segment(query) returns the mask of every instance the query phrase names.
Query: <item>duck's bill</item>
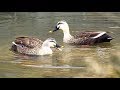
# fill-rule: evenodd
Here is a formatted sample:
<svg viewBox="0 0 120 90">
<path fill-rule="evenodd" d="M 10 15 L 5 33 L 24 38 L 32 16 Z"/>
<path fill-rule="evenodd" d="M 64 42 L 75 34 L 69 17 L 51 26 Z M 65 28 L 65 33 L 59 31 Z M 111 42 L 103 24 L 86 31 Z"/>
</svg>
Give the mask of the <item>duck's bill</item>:
<svg viewBox="0 0 120 90">
<path fill-rule="evenodd" d="M 55 26 L 54 30 L 52 32 L 58 31 L 59 29 L 59 27 Z"/>
<path fill-rule="evenodd" d="M 59 30 L 60 29 L 56 26 L 55 26 L 54 30 L 49 31 L 49 33 L 52 33 Z"/>
<path fill-rule="evenodd" d="M 60 51 L 62 51 L 62 49 L 60 48 L 56 48 Z"/>
<path fill-rule="evenodd" d="M 56 31 L 57 30 L 53 30 L 49 31 L 49 33 L 52 33 Z"/>
<path fill-rule="evenodd" d="M 56 49 L 57 49 L 61 51 L 63 50 L 60 48 L 64 46 L 61 46 L 57 44 L 56 43 L 56 47 L 55 45 Z"/>
<path fill-rule="evenodd" d="M 49 31 L 49 33 L 52 33 L 54 31 Z"/>
<path fill-rule="evenodd" d="M 56 29 L 55 29 L 51 32 L 56 32 L 58 30 Z"/>
</svg>

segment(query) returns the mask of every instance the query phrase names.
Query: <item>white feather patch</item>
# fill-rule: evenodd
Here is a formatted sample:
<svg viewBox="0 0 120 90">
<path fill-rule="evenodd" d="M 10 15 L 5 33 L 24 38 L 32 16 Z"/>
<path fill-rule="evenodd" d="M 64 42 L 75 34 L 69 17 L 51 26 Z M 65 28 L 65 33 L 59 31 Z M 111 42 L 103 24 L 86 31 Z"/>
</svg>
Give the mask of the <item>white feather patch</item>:
<svg viewBox="0 0 120 90">
<path fill-rule="evenodd" d="M 97 38 L 105 34 L 107 32 L 101 32 L 101 33 L 94 37 L 92 38 Z"/>
</svg>

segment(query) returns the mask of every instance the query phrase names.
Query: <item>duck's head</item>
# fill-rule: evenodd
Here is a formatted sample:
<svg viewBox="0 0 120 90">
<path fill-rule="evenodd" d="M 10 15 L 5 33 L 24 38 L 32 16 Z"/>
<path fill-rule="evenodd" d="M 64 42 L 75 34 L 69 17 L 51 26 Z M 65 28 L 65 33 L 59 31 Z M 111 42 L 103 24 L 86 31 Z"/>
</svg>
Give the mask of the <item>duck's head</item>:
<svg viewBox="0 0 120 90">
<path fill-rule="evenodd" d="M 54 38 L 49 38 L 47 39 L 43 42 L 43 44 L 44 46 L 49 47 L 55 48 L 61 51 L 62 50 L 60 44 L 59 46 Z"/>
<path fill-rule="evenodd" d="M 54 30 L 49 32 L 54 32 L 59 30 L 63 30 L 63 32 L 65 32 L 69 31 L 69 27 L 66 21 L 65 20 L 59 21 L 55 26 Z"/>
</svg>

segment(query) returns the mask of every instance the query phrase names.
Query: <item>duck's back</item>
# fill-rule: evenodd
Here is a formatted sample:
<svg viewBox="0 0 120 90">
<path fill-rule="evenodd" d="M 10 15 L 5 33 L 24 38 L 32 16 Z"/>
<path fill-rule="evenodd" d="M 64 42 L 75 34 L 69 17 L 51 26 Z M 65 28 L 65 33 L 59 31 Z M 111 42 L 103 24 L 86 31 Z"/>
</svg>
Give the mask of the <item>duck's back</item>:
<svg viewBox="0 0 120 90">
<path fill-rule="evenodd" d="M 43 41 L 40 40 L 40 39 L 33 37 L 17 37 L 15 41 L 16 45 L 17 44 L 23 45 L 29 48 L 35 48 L 37 46 L 41 46 L 43 42 Z"/>
<path fill-rule="evenodd" d="M 112 41 L 112 37 L 110 36 L 105 32 L 95 32 L 91 31 L 87 31 L 85 32 L 80 32 L 73 36 L 74 37 L 72 41 L 74 42 L 72 43 L 83 45 L 92 45 L 98 43 L 106 42 L 110 42 L 111 39 Z"/>
<path fill-rule="evenodd" d="M 17 37 L 14 42 L 16 43 L 12 45 L 12 47 L 11 50 L 16 52 L 24 53 L 24 54 L 32 54 L 35 53 L 36 55 L 37 51 L 41 46 L 43 42 L 43 41 L 40 40 L 41 39 L 35 38 L 35 37 Z M 16 45 L 15 45 L 16 44 Z"/>
</svg>

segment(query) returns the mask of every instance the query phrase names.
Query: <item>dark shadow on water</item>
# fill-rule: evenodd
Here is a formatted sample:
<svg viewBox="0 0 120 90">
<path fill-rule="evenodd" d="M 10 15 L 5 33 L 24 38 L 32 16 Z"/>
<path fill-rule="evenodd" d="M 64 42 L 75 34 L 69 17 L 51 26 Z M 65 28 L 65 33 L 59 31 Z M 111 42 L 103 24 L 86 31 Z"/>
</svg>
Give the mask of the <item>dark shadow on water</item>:
<svg viewBox="0 0 120 90">
<path fill-rule="evenodd" d="M 110 42 L 106 42 L 104 43 L 100 43 L 93 45 L 78 45 L 70 44 L 68 45 L 76 46 L 78 48 L 94 48 L 98 47 L 103 48 L 109 48 L 113 47 L 113 44 L 109 43 Z"/>
<path fill-rule="evenodd" d="M 96 47 L 105 48 L 112 48 L 113 46 L 114 45 L 108 42 L 104 42 L 106 43 L 101 43 L 96 45 Z"/>
</svg>

